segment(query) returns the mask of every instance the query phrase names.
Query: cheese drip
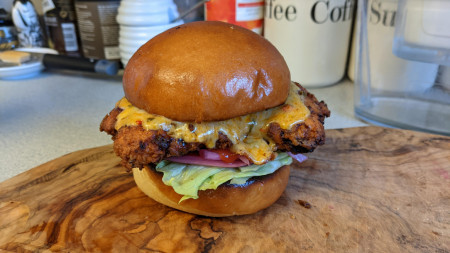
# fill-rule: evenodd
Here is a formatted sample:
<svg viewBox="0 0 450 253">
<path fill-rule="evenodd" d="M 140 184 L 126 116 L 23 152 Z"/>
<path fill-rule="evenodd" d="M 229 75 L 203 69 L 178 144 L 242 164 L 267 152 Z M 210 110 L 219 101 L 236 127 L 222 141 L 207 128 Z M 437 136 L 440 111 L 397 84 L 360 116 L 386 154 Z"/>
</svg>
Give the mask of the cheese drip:
<svg viewBox="0 0 450 253">
<path fill-rule="evenodd" d="M 147 130 L 165 130 L 171 138 L 182 139 L 186 142 L 198 142 L 203 143 L 210 149 L 214 148 L 220 132 L 224 134 L 230 139 L 233 144 L 231 151 L 238 154 L 246 156 L 256 164 L 262 164 L 270 160 L 271 156 L 276 150 L 275 143 L 269 138 L 266 135 L 268 125 L 275 122 L 279 124 L 282 129 L 289 129 L 294 125 L 302 122 L 309 116 L 310 112 L 308 108 L 304 105 L 304 94 L 298 94 L 300 89 L 293 83 L 291 83 L 288 97 L 285 104 L 263 111 L 242 116 L 222 121 L 196 123 L 194 122 L 181 122 L 172 120 L 162 116 L 149 113 L 132 105 L 126 98 L 123 98 L 115 105 L 123 110 L 117 117 L 115 128 L 117 130 L 125 126 L 133 126 L 140 125 Z"/>
</svg>

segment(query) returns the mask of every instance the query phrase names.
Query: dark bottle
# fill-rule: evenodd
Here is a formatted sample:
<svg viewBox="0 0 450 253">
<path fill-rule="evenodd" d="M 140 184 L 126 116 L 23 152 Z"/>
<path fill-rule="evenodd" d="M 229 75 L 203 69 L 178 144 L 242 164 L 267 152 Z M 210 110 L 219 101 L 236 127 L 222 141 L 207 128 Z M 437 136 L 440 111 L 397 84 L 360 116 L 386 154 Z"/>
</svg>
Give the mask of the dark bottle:
<svg viewBox="0 0 450 253">
<path fill-rule="evenodd" d="M 71 56 L 82 56 L 78 31 L 76 22 L 77 22 L 73 0 L 43 0 L 44 19 L 49 37 L 49 45 L 61 54 Z"/>
</svg>

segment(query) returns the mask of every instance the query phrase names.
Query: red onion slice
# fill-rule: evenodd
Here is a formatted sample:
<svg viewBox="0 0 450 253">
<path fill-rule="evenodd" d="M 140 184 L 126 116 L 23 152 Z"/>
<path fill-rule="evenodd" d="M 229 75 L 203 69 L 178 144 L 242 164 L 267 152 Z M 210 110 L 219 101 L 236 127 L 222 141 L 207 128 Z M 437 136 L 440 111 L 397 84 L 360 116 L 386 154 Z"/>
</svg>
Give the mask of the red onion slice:
<svg viewBox="0 0 450 253">
<path fill-rule="evenodd" d="M 221 160 L 221 158 L 219 154 L 215 152 L 205 149 L 198 150 L 201 157 L 207 160 Z"/>
<path fill-rule="evenodd" d="M 308 159 L 308 157 L 300 153 L 296 154 L 290 153 L 292 152 L 287 152 L 289 156 L 290 156 L 295 160 L 300 163 L 301 163 Z"/>
<path fill-rule="evenodd" d="M 172 157 L 166 158 L 166 160 L 179 163 L 188 164 L 217 167 L 225 167 L 229 168 L 242 167 L 247 165 L 246 163 L 241 161 L 242 160 L 237 160 L 231 163 L 227 163 L 220 160 L 207 160 L 201 157 L 202 156 L 190 155 L 184 155 L 186 156 L 176 157 Z"/>
<path fill-rule="evenodd" d="M 246 164 L 247 165 L 251 165 L 251 163 L 249 159 L 247 157 L 240 155 L 239 157 L 239 161 L 240 160 Z"/>
<path fill-rule="evenodd" d="M 222 161 L 221 156 L 217 153 L 213 151 L 205 149 L 198 150 L 201 157 L 207 160 L 213 160 Z M 250 160 L 246 157 L 242 155 L 240 155 L 239 154 L 238 159 L 243 162 L 247 165 L 251 165 L 251 164 Z"/>
</svg>

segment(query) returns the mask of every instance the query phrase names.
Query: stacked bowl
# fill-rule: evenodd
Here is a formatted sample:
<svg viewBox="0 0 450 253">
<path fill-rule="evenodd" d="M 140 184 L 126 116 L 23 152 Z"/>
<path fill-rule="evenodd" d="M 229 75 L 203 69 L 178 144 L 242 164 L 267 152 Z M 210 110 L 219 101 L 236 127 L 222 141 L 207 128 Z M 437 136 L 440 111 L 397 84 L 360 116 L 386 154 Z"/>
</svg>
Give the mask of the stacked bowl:
<svg viewBox="0 0 450 253">
<path fill-rule="evenodd" d="M 132 55 L 136 52 L 139 47 L 158 34 L 172 27 L 183 24 L 182 20 L 175 22 L 171 22 L 178 17 L 177 5 L 171 0 L 122 0 L 118 10 L 117 21 L 120 25 L 119 32 L 119 47 L 122 64 L 125 66 Z"/>
</svg>

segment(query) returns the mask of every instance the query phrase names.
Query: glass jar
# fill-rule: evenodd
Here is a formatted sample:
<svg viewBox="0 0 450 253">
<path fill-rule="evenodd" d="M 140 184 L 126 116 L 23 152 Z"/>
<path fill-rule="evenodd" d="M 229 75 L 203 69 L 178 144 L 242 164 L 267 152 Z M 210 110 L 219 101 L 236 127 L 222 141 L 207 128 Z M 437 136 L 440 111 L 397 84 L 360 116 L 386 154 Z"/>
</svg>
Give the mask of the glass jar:
<svg viewBox="0 0 450 253">
<path fill-rule="evenodd" d="M 423 15 L 430 15 L 430 11 L 446 12 L 446 15 L 439 14 L 431 15 L 436 18 L 450 16 L 450 5 L 441 5 L 439 9 L 435 7 L 439 4 L 447 1 L 435 0 L 359 0 L 358 9 L 359 20 L 357 30 L 357 51 L 355 73 L 355 115 L 360 118 L 374 124 L 423 131 L 440 134 L 450 135 L 450 77 L 448 68 L 444 59 L 448 58 L 450 43 L 443 47 L 427 48 L 415 46 L 403 42 L 413 39 L 420 44 L 420 37 L 410 37 L 416 34 L 429 32 L 422 30 L 444 22 L 450 22 L 445 20 L 434 20 L 435 24 L 425 20 Z M 427 11 L 425 2 L 435 2 L 434 8 Z M 422 18 L 416 16 L 413 20 L 406 18 L 410 15 L 417 15 L 422 14 Z M 433 58 L 431 54 L 440 55 Z M 426 27 L 424 22 L 428 22 Z M 432 42 L 434 38 L 429 38 Z"/>
</svg>

